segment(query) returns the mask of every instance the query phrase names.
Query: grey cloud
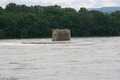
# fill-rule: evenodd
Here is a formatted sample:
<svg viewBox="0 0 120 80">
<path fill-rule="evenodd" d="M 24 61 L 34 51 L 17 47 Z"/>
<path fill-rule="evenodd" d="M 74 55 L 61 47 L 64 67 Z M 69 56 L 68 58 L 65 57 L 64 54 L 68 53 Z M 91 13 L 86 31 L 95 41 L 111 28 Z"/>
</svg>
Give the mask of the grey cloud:
<svg viewBox="0 0 120 80">
<path fill-rule="evenodd" d="M 102 5 L 103 1 L 104 0 L 93 0 L 97 3 L 93 6 L 94 8 L 103 7 L 103 3 Z"/>
<path fill-rule="evenodd" d="M 120 0 L 111 0 L 111 1 L 116 3 L 120 3 Z"/>
<path fill-rule="evenodd" d="M 96 3 L 93 7 L 95 8 L 102 7 L 104 5 L 101 3 Z"/>
<path fill-rule="evenodd" d="M 71 3 L 73 4 L 80 4 L 84 3 L 88 4 L 92 3 L 88 0 L 75 0 L 75 1 Z"/>
<path fill-rule="evenodd" d="M 120 0 L 110 0 L 113 2 L 118 5 L 120 5 Z"/>
</svg>

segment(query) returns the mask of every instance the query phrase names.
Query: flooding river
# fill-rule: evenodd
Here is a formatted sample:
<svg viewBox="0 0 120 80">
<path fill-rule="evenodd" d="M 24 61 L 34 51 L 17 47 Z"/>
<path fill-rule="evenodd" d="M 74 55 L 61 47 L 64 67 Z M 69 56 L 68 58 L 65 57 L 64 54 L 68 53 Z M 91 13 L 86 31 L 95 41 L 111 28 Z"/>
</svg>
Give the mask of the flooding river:
<svg viewBox="0 0 120 80">
<path fill-rule="evenodd" d="M 6 78 L 14 78 L 17 80 L 120 80 L 120 37 L 89 37 L 87 38 L 72 38 L 71 41 L 65 42 L 52 42 L 50 38 L 44 39 L 1 39 L 0 42 L 0 75 Z"/>
</svg>

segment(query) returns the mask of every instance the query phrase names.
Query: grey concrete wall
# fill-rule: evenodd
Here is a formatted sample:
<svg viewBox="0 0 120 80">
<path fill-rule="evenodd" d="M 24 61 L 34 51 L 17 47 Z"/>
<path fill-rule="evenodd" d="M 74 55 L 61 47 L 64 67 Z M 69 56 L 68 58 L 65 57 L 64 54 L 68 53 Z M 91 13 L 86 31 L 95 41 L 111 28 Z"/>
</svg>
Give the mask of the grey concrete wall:
<svg viewBox="0 0 120 80">
<path fill-rule="evenodd" d="M 65 41 L 70 40 L 71 36 L 70 30 L 68 29 L 56 29 L 52 30 L 52 41 Z"/>
</svg>

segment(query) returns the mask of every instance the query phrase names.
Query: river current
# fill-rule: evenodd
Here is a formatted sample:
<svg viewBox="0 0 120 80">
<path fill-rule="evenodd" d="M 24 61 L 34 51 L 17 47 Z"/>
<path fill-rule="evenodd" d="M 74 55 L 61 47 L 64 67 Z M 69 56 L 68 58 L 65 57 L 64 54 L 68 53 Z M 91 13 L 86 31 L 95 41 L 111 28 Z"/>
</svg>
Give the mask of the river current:
<svg viewBox="0 0 120 80">
<path fill-rule="evenodd" d="M 0 42 L 0 79 L 4 78 L 8 79 L 21 80 L 120 80 L 120 37 L 87 37 L 85 38 L 72 38 L 71 41 L 65 42 L 52 42 L 50 38 L 30 39 L 1 39 Z"/>
</svg>

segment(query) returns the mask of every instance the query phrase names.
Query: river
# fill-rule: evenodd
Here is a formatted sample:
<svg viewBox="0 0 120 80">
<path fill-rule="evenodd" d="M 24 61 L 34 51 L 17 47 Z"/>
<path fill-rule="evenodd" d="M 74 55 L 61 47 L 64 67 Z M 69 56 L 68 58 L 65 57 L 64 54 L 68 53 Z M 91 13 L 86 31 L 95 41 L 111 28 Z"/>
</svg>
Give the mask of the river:
<svg viewBox="0 0 120 80">
<path fill-rule="evenodd" d="M 42 39 L 1 39 L 0 42 L 0 73 L 1 77 L 0 79 L 4 78 L 8 79 L 13 78 L 16 80 L 120 80 L 120 37 L 85 37 L 81 38 L 72 38 L 71 41 L 65 42 L 52 42 L 50 38 Z"/>
</svg>

